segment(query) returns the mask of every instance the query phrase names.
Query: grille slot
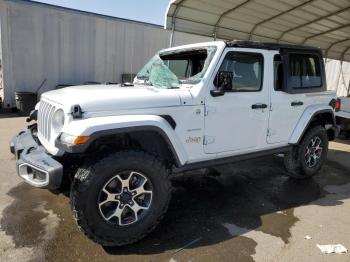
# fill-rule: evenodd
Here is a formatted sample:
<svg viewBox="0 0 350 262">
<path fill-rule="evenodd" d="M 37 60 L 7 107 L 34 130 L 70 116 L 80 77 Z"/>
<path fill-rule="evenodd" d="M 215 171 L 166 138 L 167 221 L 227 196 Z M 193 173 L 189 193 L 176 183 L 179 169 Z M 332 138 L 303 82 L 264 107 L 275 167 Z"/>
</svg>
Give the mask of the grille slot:
<svg viewBox="0 0 350 262">
<path fill-rule="evenodd" d="M 38 114 L 38 131 L 45 140 L 50 141 L 51 135 L 51 126 L 53 115 L 55 111 L 55 106 L 54 106 L 49 103 L 44 101 L 40 101 L 40 104 Z"/>
</svg>

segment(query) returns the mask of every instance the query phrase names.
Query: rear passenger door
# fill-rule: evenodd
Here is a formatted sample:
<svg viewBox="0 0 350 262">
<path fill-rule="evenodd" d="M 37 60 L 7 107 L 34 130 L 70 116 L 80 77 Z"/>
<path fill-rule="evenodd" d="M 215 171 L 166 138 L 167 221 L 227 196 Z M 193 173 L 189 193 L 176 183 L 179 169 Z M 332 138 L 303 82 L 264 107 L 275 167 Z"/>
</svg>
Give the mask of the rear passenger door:
<svg viewBox="0 0 350 262">
<path fill-rule="evenodd" d="M 290 137 L 294 129 L 305 109 L 308 105 L 312 104 L 314 98 L 310 93 L 321 91 L 323 86 L 322 79 L 323 64 L 320 55 L 316 53 L 290 52 L 283 55 L 283 61 L 281 55 L 275 55 L 274 61 L 275 85 L 271 92 L 271 99 L 268 134 L 267 137 L 267 142 L 271 144 L 276 143 L 288 143 Z"/>
</svg>

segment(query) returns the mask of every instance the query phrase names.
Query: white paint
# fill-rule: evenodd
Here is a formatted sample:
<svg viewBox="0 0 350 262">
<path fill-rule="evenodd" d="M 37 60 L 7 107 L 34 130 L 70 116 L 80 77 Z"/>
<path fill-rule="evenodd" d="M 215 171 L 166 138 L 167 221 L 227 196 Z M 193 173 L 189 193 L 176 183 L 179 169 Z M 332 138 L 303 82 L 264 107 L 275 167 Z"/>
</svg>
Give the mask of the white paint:
<svg viewBox="0 0 350 262">
<path fill-rule="evenodd" d="M 188 48 L 208 46 L 216 46 L 217 50 L 203 78 L 199 83 L 191 85 L 181 85 L 179 89 L 162 89 L 136 84 L 132 87 L 122 87 L 114 85 L 76 86 L 48 92 L 42 95 L 43 100 L 54 105 L 57 109 L 62 108 L 66 114 L 66 119 L 62 132 L 76 136 L 88 136 L 99 131 L 129 127 L 153 126 L 163 130 L 173 146 L 181 164 L 197 162 L 282 147 L 298 141 L 313 114 L 321 110 L 332 110 L 328 103 L 335 96 L 332 91 L 295 95 L 275 91 L 273 83 L 273 58 L 277 51 L 271 50 L 240 48 L 226 48 L 225 42 L 217 41 L 206 43 L 200 43 L 168 49 L 173 51 Z M 213 82 L 224 56 L 229 51 L 255 52 L 261 54 L 264 58 L 264 74 L 262 86 L 262 90 L 258 92 L 226 92 L 224 96 L 212 97 L 209 91 L 215 88 Z M 55 141 L 60 134 L 51 129 L 51 141 L 46 141 L 39 131 L 38 137 L 47 150 L 54 155 L 60 155 L 64 152 L 55 147 Z M 83 119 L 73 119 L 71 115 L 72 106 L 78 103 L 84 113 Z M 161 115 L 170 115 L 177 123 L 175 131 Z M 253 110 L 251 106 L 258 103 L 272 104 L 271 108 Z M 303 101 L 304 105 L 299 108 L 291 108 L 290 102 L 296 99 Z"/>
<path fill-rule="evenodd" d="M 340 110 L 334 114 L 336 114 L 336 116 L 347 119 L 350 119 L 350 96 L 348 97 L 341 97 L 340 100 Z M 350 86 L 350 78 L 349 80 L 349 88 Z M 350 71 L 349 74 L 350 76 Z"/>
<path fill-rule="evenodd" d="M 313 115 L 319 111 L 323 111 L 326 110 L 331 113 L 333 114 L 333 110 L 328 104 L 334 96 L 335 95 L 329 94 L 331 95 L 322 97 L 323 101 L 319 100 L 317 96 L 314 97 L 310 96 L 306 99 L 306 103 L 307 107 L 305 109 L 300 115 L 300 119 L 298 119 L 294 126 L 290 128 L 289 132 L 284 135 L 288 135 L 289 141 L 289 143 L 293 144 L 298 143 L 298 141 Z"/>
<path fill-rule="evenodd" d="M 205 99 L 206 103 L 206 107 L 214 109 L 209 111 L 208 115 L 205 119 L 205 135 L 215 138 L 215 141 L 205 146 L 205 152 L 211 154 L 229 152 L 240 152 L 245 150 L 262 149 L 267 148 L 266 141 L 267 129 L 269 112 L 268 108 L 253 110 L 251 105 L 259 103 L 269 105 L 269 89 L 271 83 L 272 73 L 271 69 L 268 65 L 270 51 L 245 48 L 225 48 L 218 63 L 216 64 L 210 79 L 207 83 L 208 87 L 206 91 L 207 93 Z M 250 52 L 262 54 L 265 58 L 263 83 L 262 90 L 258 92 L 228 92 L 223 96 L 213 98 L 210 94 L 210 90 L 215 89 L 214 85 L 216 73 L 220 68 L 227 53 L 232 51 L 243 52 Z"/>
</svg>

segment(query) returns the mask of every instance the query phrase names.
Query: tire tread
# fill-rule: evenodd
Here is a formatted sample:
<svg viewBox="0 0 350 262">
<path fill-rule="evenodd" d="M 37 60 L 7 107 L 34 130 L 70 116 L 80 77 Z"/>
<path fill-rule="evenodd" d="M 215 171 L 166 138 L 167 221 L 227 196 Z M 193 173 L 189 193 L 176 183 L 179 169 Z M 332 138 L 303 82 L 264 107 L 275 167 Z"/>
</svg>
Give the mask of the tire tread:
<svg viewBox="0 0 350 262">
<path fill-rule="evenodd" d="M 167 210 L 170 201 L 172 188 L 169 179 L 169 171 L 166 170 L 161 160 L 157 156 L 141 151 L 131 150 L 133 151 L 124 151 L 115 153 L 110 155 L 105 158 L 101 159 L 92 166 L 85 168 L 83 167 L 78 170 L 74 178 L 70 192 L 71 206 L 73 214 L 73 217 L 77 224 L 79 229 L 90 239 L 104 246 L 121 246 L 134 243 L 146 236 L 155 229 L 155 228 L 163 218 Z M 152 161 L 152 166 L 162 173 L 165 169 L 166 180 L 164 178 L 167 195 L 166 202 L 160 215 L 154 223 L 148 227 L 145 231 L 134 237 L 127 238 L 122 241 L 108 238 L 102 235 L 97 236 L 93 229 L 89 224 L 89 222 L 82 212 L 81 203 L 84 203 L 85 199 L 81 199 L 79 192 L 86 191 L 86 184 L 89 184 L 89 180 L 91 180 L 92 171 L 98 169 L 98 167 L 116 159 L 121 157 L 126 161 L 137 158 L 147 159 Z"/>
<path fill-rule="evenodd" d="M 287 171 L 287 174 L 291 177 L 297 179 L 302 179 L 309 178 L 315 175 L 321 167 L 323 163 L 311 174 L 307 174 L 304 169 L 301 163 L 303 163 L 300 161 L 304 161 L 300 158 L 300 151 L 305 145 L 315 134 L 319 133 L 323 133 L 323 135 L 327 138 L 327 135 L 326 131 L 324 127 L 319 125 L 318 125 L 311 127 L 306 133 L 299 144 L 293 147 L 290 153 L 286 154 L 284 158 L 284 164 Z M 327 148 L 323 149 L 325 150 L 327 155 L 328 147 L 328 139 L 325 139 L 326 144 Z"/>
</svg>

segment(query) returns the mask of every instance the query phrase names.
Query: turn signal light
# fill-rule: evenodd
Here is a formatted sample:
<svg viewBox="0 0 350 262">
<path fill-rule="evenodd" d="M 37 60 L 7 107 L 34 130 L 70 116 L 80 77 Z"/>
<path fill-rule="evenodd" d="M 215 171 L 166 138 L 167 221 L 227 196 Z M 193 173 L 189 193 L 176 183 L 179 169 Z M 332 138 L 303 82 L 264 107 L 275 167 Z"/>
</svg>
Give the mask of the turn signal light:
<svg viewBox="0 0 350 262">
<path fill-rule="evenodd" d="M 337 99 L 332 99 L 330 103 L 329 104 L 336 112 L 340 111 L 341 105 L 341 101 L 338 97 Z"/>
<path fill-rule="evenodd" d="M 80 145 L 86 143 L 90 138 L 90 136 L 76 136 L 64 133 L 61 133 L 61 134 L 59 138 L 62 143 L 70 145 Z"/>
<path fill-rule="evenodd" d="M 91 138 L 88 136 L 77 136 L 74 141 L 74 144 L 78 145 L 83 144 L 84 144 Z"/>
<path fill-rule="evenodd" d="M 341 100 L 339 99 L 337 99 L 335 103 L 335 108 L 334 108 L 336 112 L 340 111 L 341 107 Z"/>
</svg>

